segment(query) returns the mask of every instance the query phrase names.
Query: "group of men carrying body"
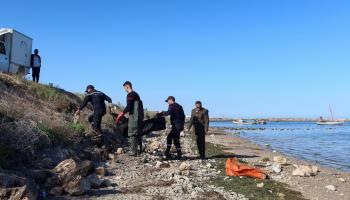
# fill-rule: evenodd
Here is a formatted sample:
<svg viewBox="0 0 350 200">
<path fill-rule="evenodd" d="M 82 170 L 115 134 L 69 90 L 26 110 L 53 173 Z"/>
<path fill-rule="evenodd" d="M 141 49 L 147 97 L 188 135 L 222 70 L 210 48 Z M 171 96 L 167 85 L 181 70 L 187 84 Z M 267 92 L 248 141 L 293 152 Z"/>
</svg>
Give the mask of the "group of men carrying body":
<svg viewBox="0 0 350 200">
<path fill-rule="evenodd" d="M 130 148 L 128 155 L 133 156 L 139 156 L 142 152 L 138 150 L 138 145 L 142 143 L 141 132 L 142 127 L 141 127 L 144 117 L 144 110 L 142 101 L 139 95 L 133 90 L 132 83 L 127 81 L 122 85 L 127 93 L 127 104 L 124 110 L 117 115 L 116 122 L 118 124 L 120 120 L 125 114 L 129 113 L 128 122 L 128 140 Z M 170 96 L 165 100 L 169 105 L 168 109 L 169 110 L 157 113 L 157 117 L 166 116 L 170 116 L 172 128 L 167 137 L 167 147 L 165 153 L 165 158 L 170 159 L 171 155 L 170 151 L 173 143 L 175 145 L 177 153 L 177 159 L 183 159 L 180 142 L 180 135 L 183 130 L 184 132 L 185 122 L 185 114 L 182 106 L 175 101 L 175 97 Z M 92 104 L 94 112 L 88 119 L 94 130 L 98 135 L 102 134 L 101 126 L 102 118 L 106 113 L 105 101 L 112 103 L 112 99 L 102 92 L 95 90 L 94 86 L 88 85 L 86 91 L 86 95 L 83 102 L 76 112 L 77 116 L 80 112 L 89 102 Z M 188 129 L 190 132 L 193 126 L 197 139 L 197 143 L 200 159 L 205 159 L 205 136 L 208 131 L 209 125 L 209 113 L 207 109 L 203 108 L 201 101 L 195 102 L 195 107 L 192 111 Z"/>
</svg>

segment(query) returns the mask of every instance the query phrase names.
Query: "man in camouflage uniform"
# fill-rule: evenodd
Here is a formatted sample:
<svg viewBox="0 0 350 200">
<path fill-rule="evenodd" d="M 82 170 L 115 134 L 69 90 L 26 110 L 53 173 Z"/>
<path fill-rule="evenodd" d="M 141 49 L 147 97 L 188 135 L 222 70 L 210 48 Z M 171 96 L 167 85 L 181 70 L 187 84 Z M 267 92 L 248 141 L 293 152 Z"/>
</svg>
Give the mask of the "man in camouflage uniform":
<svg viewBox="0 0 350 200">
<path fill-rule="evenodd" d="M 202 103 L 198 100 L 195 104 L 195 108 L 192 111 L 189 127 L 189 131 L 191 131 L 191 128 L 194 127 L 194 131 L 196 136 L 197 136 L 197 145 L 200 159 L 205 159 L 205 136 L 208 131 L 209 125 L 209 111 L 206 109 L 202 107 Z"/>
<path fill-rule="evenodd" d="M 132 83 L 128 81 L 127 81 L 123 84 L 124 90 L 128 93 L 127 98 L 127 105 L 124 110 L 123 112 L 119 113 L 118 118 L 117 116 L 116 122 L 118 123 L 122 116 L 123 116 L 127 113 L 129 113 L 128 127 L 128 133 L 130 149 L 129 155 L 132 156 L 138 156 L 139 152 L 140 154 L 142 150 L 142 140 L 141 138 L 142 124 L 144 117 L 144 113 L 143 104 L 141 100 L 139 95 L 134 91 L 133 92 Z M 138 153 L 138 144 L 140 146 L 140 150 Z"/>
</svg>

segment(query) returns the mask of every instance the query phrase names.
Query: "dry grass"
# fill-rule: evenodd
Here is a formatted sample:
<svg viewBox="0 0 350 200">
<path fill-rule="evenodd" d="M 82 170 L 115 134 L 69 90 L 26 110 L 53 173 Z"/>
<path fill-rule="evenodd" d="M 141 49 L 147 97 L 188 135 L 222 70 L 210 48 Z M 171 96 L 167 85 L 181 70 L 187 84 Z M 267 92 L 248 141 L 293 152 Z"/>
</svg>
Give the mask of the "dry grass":
<svg viewBox="0 0 350 200">
<path fill-rule="evenodd" d="M 83 123 L 73 124 L 73 113 L 81 101 L 81 98 L 73 94 L 58 88 L 55 88 L 40 84 L 36 84 L 29 81 L 23 80 L 15 76 L 0 73 L 0 145 L 8 149 L 29 155 L 34 154 L 37 149 L 64 141 L 68 141 L 73 137 L 90 129 L 87 123 Z M 83 113 L 83 117 L 87 117 L 87 113 Z"/>
</svg>

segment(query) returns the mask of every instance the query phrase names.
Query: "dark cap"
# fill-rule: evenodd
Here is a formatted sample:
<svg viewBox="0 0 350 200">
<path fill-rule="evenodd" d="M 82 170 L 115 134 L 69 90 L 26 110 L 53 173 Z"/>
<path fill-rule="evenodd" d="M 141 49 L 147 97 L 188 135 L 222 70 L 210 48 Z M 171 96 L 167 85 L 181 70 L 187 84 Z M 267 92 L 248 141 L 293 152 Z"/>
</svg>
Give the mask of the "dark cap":
<svg viewBox="0 0 350 200">
<path fill-rule="evenodd" d="M 202 104 L 202 102 L 200 101 L 196 101 L 195 104 L 203 105 Z"/>
<path fill-rule="evenodd" d="M 174 96 L 170 96 L 164 101 L 167 102 L 170 100 L 175 101 L 175 97 Z"/>
<path fill-rule="evenodd" d="M 95 87 L 92 85 L 88 85 L 85 92 L 88 92 L 89 89 L 93 89 L 94 91 Z"/>
</svg>

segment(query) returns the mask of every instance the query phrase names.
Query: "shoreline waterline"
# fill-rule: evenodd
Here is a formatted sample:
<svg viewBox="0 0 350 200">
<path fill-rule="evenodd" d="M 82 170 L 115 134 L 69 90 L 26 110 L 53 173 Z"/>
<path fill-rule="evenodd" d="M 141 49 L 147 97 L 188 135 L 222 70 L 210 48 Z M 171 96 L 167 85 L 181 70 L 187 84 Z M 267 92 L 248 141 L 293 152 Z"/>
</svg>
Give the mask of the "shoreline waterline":
<svg viewBox="0 0 350 200">
<path fill-rule="evenodd" d="M 233 134 L 230 132 L 224 131 L 228 128 L 221 127 L 217 128 L 212 124 L 211 128 L 206 139 L 207 142 L 222 146 L 225 152 L 229 153 L 233 153 L 236 157 L 241 159 L 245 162 L 252 166 L 258 167 L 268 173 L 269 178 L 276 181 L 284 183 L 290 186 L 291 189 L 301 192 L 306 199 L 312 199 L 325 200 L 332 199 L 347 200 L 350 195 L 350 173 L 342 171 L 313 162 L 308 160 L 296 158 L 295 156 L 290 156 L 280 151 L 273 151 L 271 148 L 263 147 L 249 139 L 244 137 L 240 134 Z M 293 176 L 293 172 L 297 167 L 302 165 L 311 166 L 317 166 L 319 171 L 316 176 L 308 177 Z M 273 172 L 271 167 L 274 162 L 274 157 L 283 157 L 287 159 L 287 165 L 282 165 L 282 171 L 278 173 Z M 335 187 L 337 191 L 331 191 L 326 188 L 330 185 Z M 234 131 L 241 130 L 245 128 L 238 128 Z M 267 162 L 271 165 L 265 163 Z"/>
<path fill-rule="evenodd" d="M 343 126 L 318 126 L 310 122 L 287 122 L 271 123 L 267 125 L 259 126 L 238 126 L 228 122 L 214 122 L 210 126 L 224 129 L 230 134 L 244 138 L 264 148 L 277 151 L 289 156 L 295 157 L 295 158 L 315 163 L 342 171 L 346 172 L 350 172 L 350 148 L 348 144 L 350 141 L 350 123 Z"/>
</svg>

